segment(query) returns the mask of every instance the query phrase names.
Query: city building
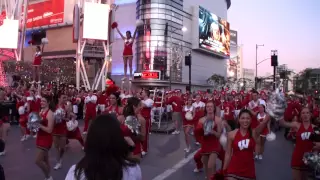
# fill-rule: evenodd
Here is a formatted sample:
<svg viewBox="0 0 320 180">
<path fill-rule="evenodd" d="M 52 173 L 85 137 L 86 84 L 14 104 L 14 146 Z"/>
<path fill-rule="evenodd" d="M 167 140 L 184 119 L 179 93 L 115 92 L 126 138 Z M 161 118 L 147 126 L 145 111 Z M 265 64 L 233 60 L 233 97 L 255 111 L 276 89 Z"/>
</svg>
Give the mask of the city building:
<svg viewBox="0 0 320 180">
<path fill-rule="evenodd" d="M 313 69 L 306 69 L 303 71 L 295 75 L 293 79 L 293 89 L 295 92 L 302 93 L 314 93 L 315 91 L 319 92 L 320 88 L 320 68 L 315 68 Z"/>
<path fill-rule="evenodd" d="M 243 55 L 242 51 L 243 47 L 242 45 L 238 45 L 238 35 L 237 31 L 231 30 L 230 31 L 230 58 L 228 62 L 227 63 L 227 77 L 237 79 L 243 78 L 242 77 L 243 59 Z"/>
<path fill-rule="evenodd" d="M 225 77 L 227 76 L 227 60 L 230 56 L 230 50 L 229 23 L 227 23 L 227 11 L 231 4 L 231 0 L 217 0 L 213 2 L 210 0 L 202 0 L 198 1 L 190 0 L 176 0 L 156 1 L 134 0 L 116 0 L 112 3 L 118 5 L 117 9 L 114 13 L 114 21 L 118 23 L 121 33 L 125 34 L 128 30 L 134 33 L 136 25 L 136 19 L 140 19 L 144 21 L 144 26 L 137 29 L 137 38 L 133 47 L 134 51 L 133 68 L 134 74 L 133 85 L 143 87 L 148 86 L 153 86 L 184 90 L 188 84 L 189 80 L 189 67 L 185 65 L 185 56 L 191 54 L 192 59 L 191 72 L 192 76 L 191 80 L 193 89 L 201 88 L 205 89 L 210 88 L 206 80 L 213 74 L 218 74 Z M 74 61 L 77 54 L 77 44 L 73 40 L 73 11 L 76 0 L 63 0 L 35 1 L 31 0 L 28 9 L 28 14 L 27 29 L 24 53 L 24 61 L 32 61 L 34 46 L 32 47 L 27 43 L 32 39 L 37 40 L 36 44 L 41 44 L 41 39 L 46 36 L 50 43 L 45 46 L 43 56 L 44 60 Z M 94 82 L 95 74 L 98 72 L 104 58 L 104 53 L 102 45 L 100 42 L 88 40 L 83 53 L 88 76 Z M 123 75 L 123 59 L 122 54 L 124 42 L 114 30 L 111 34 L 112 48 L 112 64 L 110 64 L 108 72 L 110 73 L 113 79 L 119 80 Z M 46 12 L 49 8 L 55 16 L 49 16 L 37 18 Z M 103 23 L 103 18 L 97 18 L 102 21 Z M 219 32 L 219 36 L 214 35 Z"/>
<path fill-rule="evenodd" d="M 253 69 L 243 68 L 242 71 L 242 78 L 247 79 L 254 81 L 255 77 L 255 70 Z"/>
</svg>

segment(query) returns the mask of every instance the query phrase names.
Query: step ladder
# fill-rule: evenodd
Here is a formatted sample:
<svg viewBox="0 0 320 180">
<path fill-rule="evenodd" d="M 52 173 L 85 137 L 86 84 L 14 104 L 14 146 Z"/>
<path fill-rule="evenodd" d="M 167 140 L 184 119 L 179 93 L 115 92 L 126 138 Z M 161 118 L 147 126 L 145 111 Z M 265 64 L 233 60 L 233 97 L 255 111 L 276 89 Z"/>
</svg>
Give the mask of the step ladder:
<svg viewBox="0 0 320 180">
<path fill-rule="evenodd" d="M 165 91 L 163 87 L 160 91 L 160 89 L 155 88 L 154 90 L 150 90 L 151 93 L 153 93 L 153 100 L 154 104 L 158 105 L 154 107 L 158 107 L 159 104 L 160 106 L 160 111 L 158 108 L 157 110 L 154 114 L 153 119 L 154 117 L 154 121 L 153 123 L 157 124 L 159 130 L 161 128 L 161 124 L 163 116 L 163 114 L 166 110 L 164 106 L 164 103 Z M 161 92 L 161 97 L 159 102 L 158 93 Z"/>
</svg>

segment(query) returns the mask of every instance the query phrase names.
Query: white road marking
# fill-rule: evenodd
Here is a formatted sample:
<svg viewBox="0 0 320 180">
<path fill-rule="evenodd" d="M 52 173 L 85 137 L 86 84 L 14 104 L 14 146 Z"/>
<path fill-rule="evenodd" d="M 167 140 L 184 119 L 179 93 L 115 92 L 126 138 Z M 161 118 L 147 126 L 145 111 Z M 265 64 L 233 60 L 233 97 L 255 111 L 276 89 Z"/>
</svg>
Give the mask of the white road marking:
<svg viewBox="0 0 320 180">
<path fill-rule="evenodd" d="M 172 168 L 168 169 L 151 180 L 164 180 L 170 176 L 174 173 L 176 172 L 185 165 L 191 160 L 192 160 L 195 154 L 197 153 L 198 149 L 192 153 L 188 155 L 188 157 L 183 159 L 173 166 Z"/>
</svg>

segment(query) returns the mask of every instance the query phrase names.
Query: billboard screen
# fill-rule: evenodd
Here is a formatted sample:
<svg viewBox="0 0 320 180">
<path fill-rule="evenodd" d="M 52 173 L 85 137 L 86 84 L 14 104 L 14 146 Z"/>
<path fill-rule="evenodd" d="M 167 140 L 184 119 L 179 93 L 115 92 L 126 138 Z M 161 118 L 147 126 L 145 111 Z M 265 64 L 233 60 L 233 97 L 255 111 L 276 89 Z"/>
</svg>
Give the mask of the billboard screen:
<svg viewBox="0 0 320 180">
<path fill-rule="evenodd" d="M 237 31 L 231 30 L 230 31 L 230 45 L 233 46 L 237 46 L 238 43 L 236 42 L 238 41 L 237 36 Z"/>
<path fill-rule="evenodd" d="M 225 57 L 229 57 L 230 55 L 230 34 L 229 23 L 225 20 L 222 19 L 216 15 L 201 7 L 199 7 L 199 45 L 200 49 L 204 49 Z"/>
<path fill-rule="evenodd" d="M 33 28 L 42 26 L 46 26 L 56 24 L 63 23 L 64 21 L 64 0 L 47 0 L 49 1 L 38 2 L 40 3 L 30 4 L 28 7 L 27 22 L 26 27 L 29 28 Z"/>
</svg>

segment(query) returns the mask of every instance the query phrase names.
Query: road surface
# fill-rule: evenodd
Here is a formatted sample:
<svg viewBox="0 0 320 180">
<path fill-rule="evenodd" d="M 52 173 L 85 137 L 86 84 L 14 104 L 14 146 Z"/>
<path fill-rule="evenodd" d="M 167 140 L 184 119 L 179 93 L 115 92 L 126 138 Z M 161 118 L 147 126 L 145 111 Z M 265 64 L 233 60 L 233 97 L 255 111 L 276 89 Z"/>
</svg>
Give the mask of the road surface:
<svg viewBox="0 0 320 180">
<path fill-rule="evenodd" d="M 141 165 L 144 180 L 160 180 L 164 179 L 171 180 L 199 180 L 204 179 L 203 173 L 194 173 L 193 170 L 195 167 L 192 156 L 193 152 L 190 153 L 190 155 L 185 157 L 184 150 L 185 146 L 183 138 L 183 134 L 177 135 L 155 134 L 150 134 L 150 150 L 146 157 L 142 160 Z M 36 152 L 35 143 L 35 139 L 30 139 L 25 142 L 20 142 L 20 132 L 17 126 L 11 128 L 9 135 L 7 146 L 7 154 L 0 158 L 0 162 L 3 166 L 5 171 L 6 179 L 11 180 L 43 180 L 44 177 L 39 168 L 34 164 Z M 277 135 L 277 140 L 272 142 L 267 142 L 263 161 L 256 163 L 257 170 L 257 179 L 262 180 L 287 180 L 292 179 L 290 165 L 290 160 L 293 147 L 292 143 L 284 140 L 282 133 Z M 71 140 L 68 150 L 65 155 L 62 169 L 56 171 L 52 170 L 52 175 L 55 180 L 63 180 L 70 166 L 78 162 L 83 155 L 80 145 L 77 141 Z M 50 160 L 52 167 L 55 163 L 55 153 L 54 149 L 51 149 L 50 154 Z M 199 148 L 195 145 L 192 150 Z"/>
</svg>

